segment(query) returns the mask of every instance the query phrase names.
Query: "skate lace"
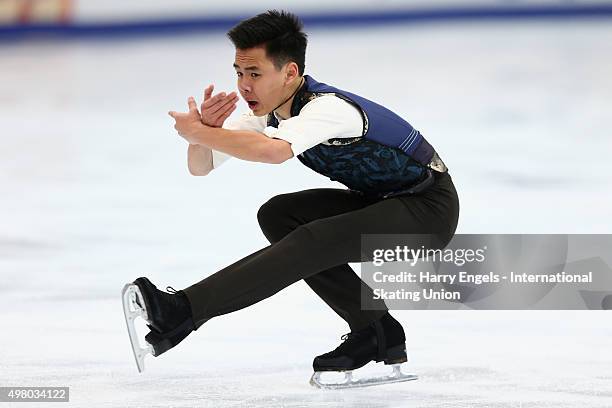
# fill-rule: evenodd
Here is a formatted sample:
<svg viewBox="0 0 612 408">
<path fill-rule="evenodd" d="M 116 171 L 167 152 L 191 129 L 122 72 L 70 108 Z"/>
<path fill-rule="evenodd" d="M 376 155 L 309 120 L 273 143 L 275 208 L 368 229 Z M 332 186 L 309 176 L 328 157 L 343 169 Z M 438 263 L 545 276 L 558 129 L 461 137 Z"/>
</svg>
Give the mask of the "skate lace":
<svg viewBox="0 0 612 408">
<path fill-rule="evenodd" d="M 172 294 L 176 294 L 178 291 L 172 287 L 171 286 L 167 286 L 166 289 L 167 292 Z"/>
<path fill-rule="evenodd" d="M 360 338 L 358 337 L 363 337 L 364 333 L 361 331 L 357 331 L 359 332 L 353 332 L 347 333 L 341 336 L 341 340 L 345 340 L 343 341 L 346 342 L 350 340 Z"/>
</svg>

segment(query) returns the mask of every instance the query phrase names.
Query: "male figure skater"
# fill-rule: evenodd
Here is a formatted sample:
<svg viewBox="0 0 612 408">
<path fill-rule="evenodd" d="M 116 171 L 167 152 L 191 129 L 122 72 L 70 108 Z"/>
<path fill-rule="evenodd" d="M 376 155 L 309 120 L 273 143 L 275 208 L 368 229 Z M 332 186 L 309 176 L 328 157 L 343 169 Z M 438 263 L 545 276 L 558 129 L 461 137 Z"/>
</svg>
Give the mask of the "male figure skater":
<svg viewBox="0 0 612 408">
<path fill-rule="evenodd" d="M 402 326 L 389 313 L 382 301 L 373 301 L 379 310 L 362 310 L 361 291 L 372 292 L 347 263 L 364 261 L 360 248 L 362 234 L 432 234 L 443 247 L 451 240 L 457 226 L 459 207 L 457 194 L 446 167 L 430 143 L 406 121 L 386 108 L 362 97 L 317 81 L 304 73 L 307 40 L 298 17 L 287 12 L 269 11 L 239 23 L 227 33 L 236 48 L 234 64 L 239 92 L 251 110 L 239 120 L 221 127 L 234 109 L 238 98 L 236 93 L 212 95 L 213 87 L 209 85 L 199 111 L 193 98 L 188 99 L 188 113 L 170 112 L 179 135 L 188 141 L 188 164 L 191 174 L 205 176 L 230 156 L 244 160 L 277 164 L 294 157 L 311 169 L 345 185 L 348 189 L 321 188 L 282 194 L 272 198 L 261 206 L 257 215 L 262 230 L 271 244 L 180 291 L 162 292 L 145 277 L 125 286 L 132 292 L 132 308 L 139 308 L 151 331 L 145 336 L 151 353 L 157 357 L 176 345 L 209 319 L 239 310 L 269 297 L 297 281 L 304 280 L 351 328 L 339 347 L 314 359 L 314 372 L 354 370 L 373 360 L 395 365 L 406 361 L 405 336 Z M 146 350 L 134 348 L 140 370 Z"/>
</svg>

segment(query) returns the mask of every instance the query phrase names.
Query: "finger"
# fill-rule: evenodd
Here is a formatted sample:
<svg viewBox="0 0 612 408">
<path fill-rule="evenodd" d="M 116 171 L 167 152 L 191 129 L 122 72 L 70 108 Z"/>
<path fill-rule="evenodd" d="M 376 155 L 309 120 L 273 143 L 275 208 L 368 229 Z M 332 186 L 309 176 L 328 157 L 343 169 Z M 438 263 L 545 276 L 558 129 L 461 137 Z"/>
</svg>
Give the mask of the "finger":
<svg viewBox="0 0 612 408">
<path fill-rule="evenodd" d="M 222 126 L 223 124 L 233 112 L 236 108 L 235 106 L 234 106 L 220 117 L 216 123 L 219 125 L 217 126 Z"/>
<path fill-rule="evenodd" d="M 219 101 L 225 97 L 225 93 L 223 92 L 216 95 L 204 102 L 204 108 L 207 109 L 219 102 Z"/>
<path fill-rule="evenodd" d="M 193 97 L 189 97 L 188 100 L 188 104 L 190 113 L 197 112 L 197 106 L 194 98 Z"/>
<path fill-rule="evenodd" d="M 235 104 L 227 106 L 227 109 L 220 111 L 213 116 L 214 119 L 212 121 L 215 123 L 222 123 L 226 118 L 230 116 L 232 112 L 236 109 L 236 105 Z"/>
<path fill-rule="evenodd" d="M 208 109 L 210 113 L 214 113 L 218 111 L 224 107 L 225 106 L 229 104 L 237 103 L 239 99 L 237 95 L 233 92 L 221 100 L 220 100 L 215 104 L 209 107 L 208 108 Z"/>
<path fill-rule="evenodd" d="M 221 118 L 223 121 L 229 117 L 236 109 L 236 105 L 234 105 L 225 113 L 221 116 Z"/>
<path fill-rule="evenodd" d="M 239 97 L 235 96 L 233 98 L 227 99 L 227 98 L 213 107 L 209 108 L 208 113 L 213 114 L 220 115 L 221 114 L 227 109 L 238 102 L 238 98 Z"/>
<path fill-rule="evenodd" d="M 211 98 L 203 103 L 203 108 L 208 109 L 216 104 L 221 100 L 226 97 L 226 93 L 225 92 L 221 92 Z"/>
</svg>

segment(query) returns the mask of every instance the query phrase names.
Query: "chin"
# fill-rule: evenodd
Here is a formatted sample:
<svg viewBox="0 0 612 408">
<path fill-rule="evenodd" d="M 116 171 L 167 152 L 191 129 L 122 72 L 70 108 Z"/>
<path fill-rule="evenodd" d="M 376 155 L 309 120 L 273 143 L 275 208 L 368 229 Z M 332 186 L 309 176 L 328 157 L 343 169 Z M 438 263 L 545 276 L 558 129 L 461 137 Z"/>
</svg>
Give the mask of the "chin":
<svg viewBox="0 0 612 408">
<path fill-rule="evenodd" d="M 251 109 L 254 115 L 257 116 L 264 116 L 268 114 L 269 112 L 266 111 L 260 107 L 256 107 L 255 109 Z"/>
</svg>

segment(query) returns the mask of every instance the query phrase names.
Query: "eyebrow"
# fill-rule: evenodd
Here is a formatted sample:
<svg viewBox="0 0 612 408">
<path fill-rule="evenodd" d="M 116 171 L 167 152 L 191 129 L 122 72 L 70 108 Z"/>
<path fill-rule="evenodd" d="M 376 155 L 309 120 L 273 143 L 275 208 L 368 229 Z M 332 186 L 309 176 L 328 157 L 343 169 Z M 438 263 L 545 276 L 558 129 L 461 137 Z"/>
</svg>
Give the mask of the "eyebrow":
<svg viewBox="0 0 612 408">
<path fill-rule="evenodd" d="M 256 66 L 250 66 L 243 69 L 246 71 L 256 71 L 260 70 L 260 68 Z M 241 68 L 236 64 L 234 62 L 233 67 L 239 69 Z"/>
</svg>

